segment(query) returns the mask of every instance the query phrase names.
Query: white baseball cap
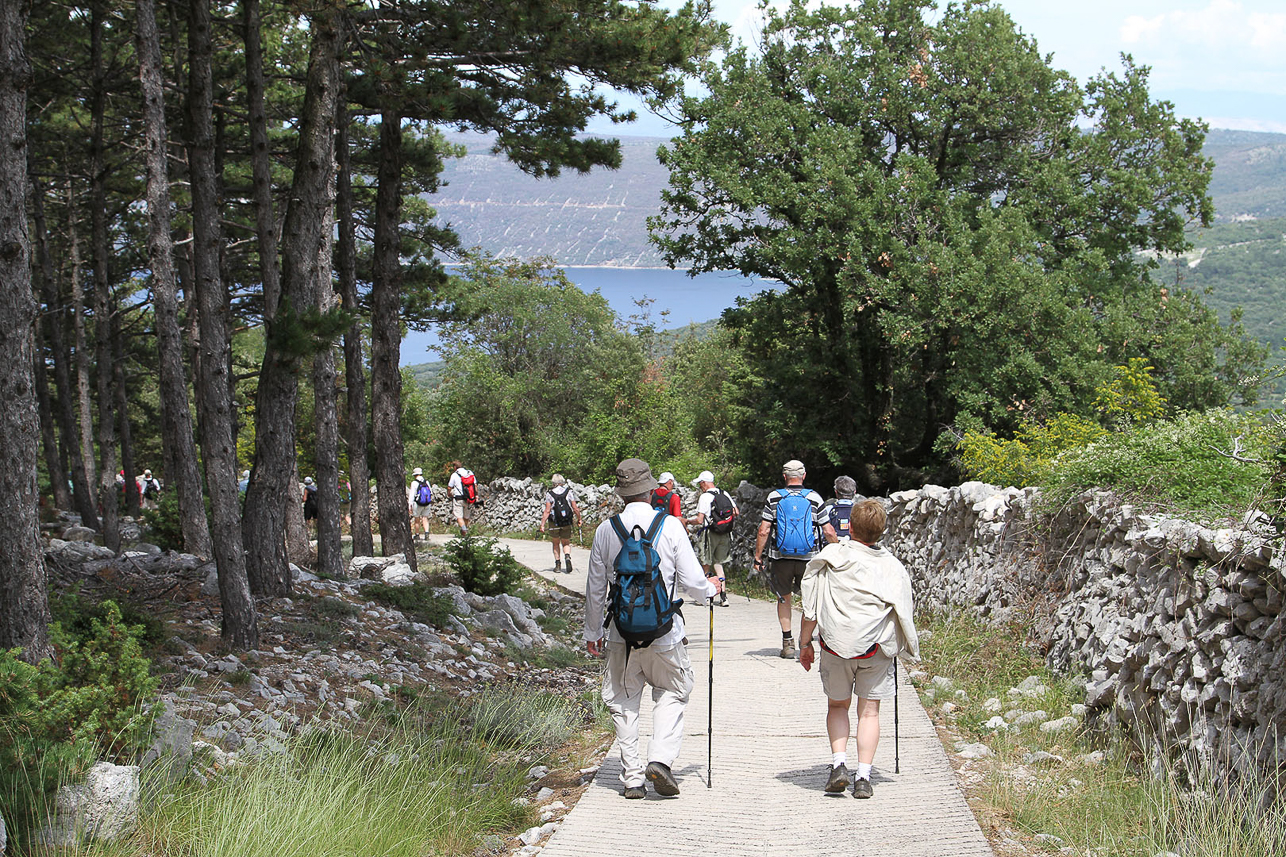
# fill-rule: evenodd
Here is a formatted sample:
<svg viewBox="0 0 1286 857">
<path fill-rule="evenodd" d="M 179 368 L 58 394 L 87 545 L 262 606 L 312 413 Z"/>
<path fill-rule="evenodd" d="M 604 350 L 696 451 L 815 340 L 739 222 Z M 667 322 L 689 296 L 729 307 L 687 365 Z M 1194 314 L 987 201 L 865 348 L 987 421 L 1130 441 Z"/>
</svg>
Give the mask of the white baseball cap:
<svg viewBox="0 0 1286 857">
<path fill-rule="evenodd" d="M 661 484 L 665 484 L 669 482 L 674 481 L 675 477 L 671 472 L 666 471 L 661 473 L 657 480 Z"/>
<path fill-rule="evenodd" d="M 703 470 L 696 478 L 693 482 L 694 485 L 704 482 L 715 483 L 714 475 L 709 470 Z"/>
</svg>

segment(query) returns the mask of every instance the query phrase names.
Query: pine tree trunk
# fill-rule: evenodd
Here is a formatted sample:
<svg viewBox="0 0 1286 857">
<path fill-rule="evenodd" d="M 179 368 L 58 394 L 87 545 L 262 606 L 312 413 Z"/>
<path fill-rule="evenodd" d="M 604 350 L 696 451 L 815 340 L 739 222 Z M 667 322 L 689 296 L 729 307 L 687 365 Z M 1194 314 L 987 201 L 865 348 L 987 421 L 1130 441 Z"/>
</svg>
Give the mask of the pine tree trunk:
<svg viewBox="0 0 1286 857">
<path fill-rule="evenodd" d="M 137 0 L 136 44 L 139 57 L 142 94 L 149 222 L 148 252 L 151 271 L 159 366 L 159 393 L 162 443 L 166 489 L 175 491 L 185 552 L 210 558 L 212 550 L 187 391 L 174 255 L 168 183 L 167 134 L 159 37 L 155 17 L 155 0 Z"/>
<path fill-rule="evenodd" d="M 223 615 L 223 635 L 233 648 L 244 650 L 258 648 L 257 615 L 247 579 L 240 520 L 230 367 L 229 296 L 220 277 L 221 234 L 214 151 L 211 9 L 209 0 L 190 0 L 188 11 L 189 74 L 187 135 L 193 223 L 192 272 L 198 304 L 201 346 L 198 380 L 201 415 L 200 426 L 207 488 L 212 508 L 212 535 Z"/>
<path fill-rule="evenodd" d="M 111 325 L 113 360 L 113 389 L 120 441 L 122 469 L 125 475 L 123 497 L 125 514 L 138 518 L 141 504 L 138 482 L 133 477 L 138 471 L 133 450 L 132 429 L 128 415 L 128 402 L 123 335 L 121 329 L 119 312 L 113 312 Z"/>
<path fill-rule="evenodd" d="M 0 561 L 0 648 L 22 648 L 22 657 L 32 663 L 53 654 L 48 631 L 49 616 L 45 572 L 38 519 L 36 415 L 33 381 L 35 303 L 31 283 L 30 250 L 26 212 L 26 88 L 31 77 L 23 42 L 26 23 L 25 3 L 0 3 L 0 346 L 6 359 L 0 360 L 0 460 Z"/>
<path fill-rule="evenodd" d="M 313 51 L 310 61 L 309 82 L 316 94 L 315 105 L 306 98 L 290 211 L 283 230 L 283 279 L 299 277 L 301 284 L 290 289 L 307 295 L 320 314 L 331 312 L 336 304 L 333 282 L 332 253 L 334 225 L 335 171 L 335 136 L 340 83 L 338 12 L 333 10 L 313 17 Z M 317 520 L 317 571 L 324 576 L 339 577 L 342 573 L 338 456 L 339 450 L 335 359 L 333 348 L 328 343 L 313 356 L 314 415 L 316 440 Z"/>
<path fill-rule="evenodd" d="M 381 117 L 371 302 L 372 310 L 372 409 L 380 534 L 384 556 L 403 553 L 414 570 L 416 566 L 406 501 L 403 444 L 400 430 L 401 384 L 400 365 L 400 314 L 401 302 L 400 252 L 402 144 L 401 115 L 387 109 Z"/>
<path fill-rule="evenodd" d="M 41 448 L 44 454 L 46 468 L 50 481 L 54 507 L 61 510 L 70 510 L 72 501 L 67 475 L 60 458 L 48 381 L 43 330 L 44 325 L 37 319 L 33 326 L 34 340 L 33 362 L 35 391 L 39 421 Z"/>
<path fill-rule="evenodd" d="M 350 117 L 345 109 L 338 120 L 337 147 L 338 182 L 337 187 L 337 215 L 339 224 L 336 251 L 336 270 L 343 308 L 352 319 L 344 338 L 347 429 L 350 493 L 350 528 L 353 556 L 370 556 L 374 554 L 370 512 L 369 469 L 367 458 L 367 419 L 365 387 L 366 383 L 362 351 L 362 326 L 356 279 L 356 246 L 348 136 Z"/>
<path fill-rule="evenodd" d="M 102 532 L 105 546 L 119 554 L 121 548 L 118 501 L 115 479 L 117 471 L 115 418 L 111 385 L 113 366 L 111 315 L 113 311 L 109 270 L 110 249 L 106 206 L 104 134 L 106 87 L 102 44 L 105 12 L 103 0 L 95 0 L 91 10 L 91 65 L 93 77 L 91 101 L 91 175 L 90 179 L 91 255 L 94 289 L 95 376 L 98 401 L 97 437 L 100 459 L 98 471 L 98 498 L 102 513 Z"/>
<path fill-rule="evenodd" d="M 91 365 L 86 318 L 87 305 L 83 288 L 83 277 L 80 250 L 77 207 L 71 179 L 69 180 L 67 206 L 68 214 L 70 278 L 73 308 L 73 340 L 76 380 L 77 424 L 79 445 L 88 488 L 88 504 L 93 517 L 83 519 L 98 522 L 97 504 L 96 453 L 94 448 L 91 391 Z M 95 523 L 95 530 L 101 525 Z"/>
<path fill-rule="evenodd" d="M 49 311 L 45 315 L 48 343 L 52 353 L 54 369 L 54 380 L 58 399 L 57 418 L 61 441 L 61 449 L 68 462 L 67 474 L 72 486 L 72 506 L 81 516 L 83 525 L 97 530 L 100 525 L 90 489 L 76 426 L 75 405 L 76 394 L 73 388 L 69 366 L 71 359 L 66 347 L 64 326 L 60 318 L 63 309 L 48 245 L 46 220 L 44 210 L 44 189 L 31 177 L 32 223 L 34 227 L 40 276 L 32 278 L 40 282 L 45 304 Z"/>
</svg>

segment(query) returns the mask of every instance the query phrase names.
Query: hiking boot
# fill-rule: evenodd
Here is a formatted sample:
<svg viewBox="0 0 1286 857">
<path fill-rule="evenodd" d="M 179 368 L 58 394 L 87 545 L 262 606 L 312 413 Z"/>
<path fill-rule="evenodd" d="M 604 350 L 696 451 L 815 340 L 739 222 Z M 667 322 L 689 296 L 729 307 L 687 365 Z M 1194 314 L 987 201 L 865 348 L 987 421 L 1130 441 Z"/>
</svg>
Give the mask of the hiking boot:
<svg viewBox="0 0 1286 857">
<path fill-rule="evenodd" d="M 863 778 L 858 778 L 853 783 L 853 797 L 860 799 L 868 799 L 873 797 L 873 790 L 869 779 Z"/>
<path fill-rule="evenodd" d="M 783 659 L 790 659 L 795 658 L 797 653 L 794 641 L 790 638 L 783 640 L 780 656 Z"/>
<path fill-rule="evenodd" d="M 569 574 L 573 572 L 572 561 L 570 555 L 566 555 L 564 559 L 565 571 Z"/>
<path fill-rule="evenodd" d="M 844 764 L 832 767 L 824 789 L 828 793 L 842 793 L 847 790 L 852 781 L 852 777 Z"/>
<path fill-rule="evenodd" d="M 718 602 L 720 606 L 728 606 L 729 603 L 727 598 L 726 591 L 720 593 Z"/>
<path fill-rule="evenodd" d="M 663 763 L 653 761 L 648 764 L 645 773 L 647 780 L 651 782 L 657 794 L 664 796 L 677 796 L 680 792 L 677 783 L 669 766 Z"/>
<path fill-rule="evenodd" d="M 627 799 L 633 800 L 644 799 L 646 795 L 646 790 L 644 786 L 626 786 L 623 792 L 623 796 Z"/>
<path fill-rule="evenodd" d="M 556 560 L 555 564 L 554 573 L 562 573 L 562 564 L 560 560 Z"/>
</svg>

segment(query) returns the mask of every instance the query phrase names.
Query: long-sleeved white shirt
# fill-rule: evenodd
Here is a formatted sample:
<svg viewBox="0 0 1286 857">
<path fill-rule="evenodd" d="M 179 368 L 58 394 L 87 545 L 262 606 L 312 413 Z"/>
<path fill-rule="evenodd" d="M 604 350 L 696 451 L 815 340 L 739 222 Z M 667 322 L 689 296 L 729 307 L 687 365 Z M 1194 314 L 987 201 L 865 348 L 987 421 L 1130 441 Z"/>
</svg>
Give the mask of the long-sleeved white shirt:
<svg viewBox="0 0 1286 857">
<path fill-rule="evenodd" d="M 864 654 L 875 643 L 888 655 L 906 654 L 915 659 L 919 658 L 918 635 L 914 626 L 911 580 L 903 564 L 888 551 L 855 540 L 829 544 L 808 563 L 801 583 L 802 605 L 805 618 L 817 622 L 820 633 L 828 648 L 841 657 L 851 658 Z"/>
<path fill-rule="evenodd" d="M 674 590 L 676 573 L 679 586 L 692 598 L 701 599 L 713 596 L 717 591 L 716 586 L 707 580 L 682 523 L 678 518 L 667 515 L 654 543 L 661 562 L 661 575 L 668 592 Z M 604 635 L 604 621 L 609 587 L 614 577 L 613 564 L 623 544 L 609 521 L 603 521 L 595 532 L 588 567 L 584 639 L 591 642 L 601 640 Z M 657 512 L 646 502 L 628 503 L 620 516 L 627 533 L 636 525 L 646 532 Z M 653 649 L 671 648 L 685 637 L 685 626 L 681 615 L 676 614 L 671 630 L 650 644 Z M 609 642 L 623 642 L 622 638 L 613 624 L 607 631 Z"/>
</svg>

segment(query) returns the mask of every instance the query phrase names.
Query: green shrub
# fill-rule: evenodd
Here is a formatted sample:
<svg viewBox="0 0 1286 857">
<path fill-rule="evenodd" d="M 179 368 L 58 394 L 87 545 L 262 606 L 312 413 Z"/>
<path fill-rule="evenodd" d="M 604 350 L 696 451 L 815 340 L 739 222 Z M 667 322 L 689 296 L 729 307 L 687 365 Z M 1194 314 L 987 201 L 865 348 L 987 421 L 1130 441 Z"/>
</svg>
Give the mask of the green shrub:
<svg viewBox="0 0 1286 857">
<path fill-rule="evenodd" d="M 1002 439 L 989 432 L 968 431 L 959 442 L 957 450 L 962 467 L 971 478 L 998 485 L 1024 486 L 1041 484 L 1048 476 L 1059 455 L 1068 450 L 1081 448 L 1107 433 L 1094 421 L 1068 413 L 1059 413 L 1042 424 L 1028 423 L 1019 428 L 1013 439 Z"/>
<path fill-rule="evenodd" d="M 381 583 L 374 583 L 363 588 L 362 594 L 376 601 L 400 611 L 409 618 L 421 623 L 438 627 L 444 626 L 452 612 L 453 602 L 450 597 L 436 592 L 432 586 L 424 583 L 416 583 L 406 586 L 393 586 Z"/>
<path fill-rule="evenodd" d="M 165 550 L 184 551 L 184 544 L 177 497 L 175 491 L 162 491 L 156 509 L 143 509 L 140 513 L 142 522 L 152 543 Z"/>
<path fill-rule="evenodd" d="M 139 644 L 143 629 L 123 623 L 118 605 L 108 600 L 101 605 L 102 618 L 90 618 L 88 632 L 75 636 L 56 621 L 50 628 L 60 664 L 47 660 L 35 667 L 18 660 L 18 650 L 0 651 L 0 798 L 16 842 L 22 844 L 39 824 L 55 788 L 62 779 L 81 772 L 101 754 L 119 758 L 140 745 L 150 729 L 150 717 L 140 711 L 139 702 L 156 688 Z"/>
<path fill-rule="evenodd" d="M 1262 497 L 1272 471 L 1273 437 L 1255 415 L 1237 414 L 1227 408 L 1199 413 L 1182 414 L 1173 419 L 1109 434 L 1082 449 L 1063 455 L 1052 470 L 1047 487 L 1051 501 L 1059 503 L 1089 487 L 1110 488 L 1139 500 L 1168 504 L 1179 512 L 1216 516 L 1245 509 Z"/>
<path fill-rule="evenodd" d="M 520 582 L 523 573 L 522 567 L 513 557 L 508 548 L 498 547 L 495 538 L 481 538 L 467 535 L 451 541 L 445 546 L 445 557 L 448 564 L 459 577 L 465 589 L 486 596 L 492 596 L 509 592 Z"/>
</svg>

